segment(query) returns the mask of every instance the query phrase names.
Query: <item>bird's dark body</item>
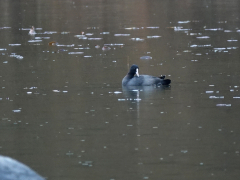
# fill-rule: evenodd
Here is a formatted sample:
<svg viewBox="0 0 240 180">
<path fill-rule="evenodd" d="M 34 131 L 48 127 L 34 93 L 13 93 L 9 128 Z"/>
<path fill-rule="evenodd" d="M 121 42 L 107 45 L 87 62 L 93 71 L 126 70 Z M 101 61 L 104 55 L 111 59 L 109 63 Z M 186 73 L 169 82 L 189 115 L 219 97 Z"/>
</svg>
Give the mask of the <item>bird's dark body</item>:
<svg viewBox="0 0 240 180">
<path fill-rule="evenodd" d="M 122 85 L 125 86 L 143 86 L 160 85 L 168 85 L 172 82 L 171 81 L 170 79 L 165 79 L 164 80 L 165 76 L 157 77 L 149 75 L 143 75 L 135 76 L 136 72 L 138 72 L 138 68 L 139 69 L 137 65 L 132 65 L 130 69 L 128 74 L 122 79 Z"/>
</svg>

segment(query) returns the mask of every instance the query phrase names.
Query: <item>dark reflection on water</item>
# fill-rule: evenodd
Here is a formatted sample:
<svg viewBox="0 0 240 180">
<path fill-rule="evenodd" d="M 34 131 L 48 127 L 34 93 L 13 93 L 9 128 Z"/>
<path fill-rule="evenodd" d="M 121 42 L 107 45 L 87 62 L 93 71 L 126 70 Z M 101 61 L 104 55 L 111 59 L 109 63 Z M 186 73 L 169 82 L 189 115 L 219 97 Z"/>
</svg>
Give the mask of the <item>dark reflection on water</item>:
<svg viewBox="0 0 240 180">
<path fill-rule="evenodd" d="M 2 1 L 0 7 L 0 85 L 0 154 L 12 157 L 26 164 L 43 176 L 49 179 L 106 179 L 110 180 L 127 179 L 228 179 L 239 179 L 239 103 L 240 97 L 239 48 L 240 18 L 239 1 L 157 1 L 120 1 L 116 0 L 108 1 L 44 1 Z M 127 74 L 130 64 L 137 64 L 140 68 L 140 74 L 147 74 L 155 76 L 165 75 L 172 80 L 171 87 L 132 87 L 126 90 L 121 84 L 122 78 Z M 33 25 L 36 29 L 35 37 L 27 34 Z M 107 45 L 106 51 L 101 49 Z"/>
</svg>

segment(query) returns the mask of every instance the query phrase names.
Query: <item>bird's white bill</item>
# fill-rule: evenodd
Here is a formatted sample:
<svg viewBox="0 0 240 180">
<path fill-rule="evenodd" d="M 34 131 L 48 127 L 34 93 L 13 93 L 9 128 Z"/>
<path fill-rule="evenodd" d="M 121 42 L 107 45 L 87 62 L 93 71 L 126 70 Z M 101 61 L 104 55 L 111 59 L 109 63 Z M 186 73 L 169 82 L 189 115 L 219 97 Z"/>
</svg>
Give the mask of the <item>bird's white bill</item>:
<svg viewBox="0 0 240 180">
<path fill-rule="evenodd" d="M 139 77 L 138 67 L 136 70 L 136 75 Z"/>
</svg>

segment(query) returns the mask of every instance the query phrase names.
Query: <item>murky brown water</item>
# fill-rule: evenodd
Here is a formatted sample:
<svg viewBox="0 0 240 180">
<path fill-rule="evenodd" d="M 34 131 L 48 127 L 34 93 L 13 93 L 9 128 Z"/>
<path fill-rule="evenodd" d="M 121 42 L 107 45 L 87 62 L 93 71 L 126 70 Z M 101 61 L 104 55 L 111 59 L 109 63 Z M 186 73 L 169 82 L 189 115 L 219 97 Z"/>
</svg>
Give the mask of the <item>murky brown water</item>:
<svg viewBox="0 0 240 180">
<path fill-rule="evenodd" d="M 158 1 L 120 1 L 116 0 L 106 1 L 45 1 L 25 2 L 2 1 L 0 7 L 0 111 L 0 154 L 12 157 L 28 165 L 49 180 L 69 180 L 86 179 L 90 180 L 151 179 L 179 180 L 228 179 L 234 180 L 239 178 L 239 154 L 240 148 L 239 134 L 240 74 L 239 70 L 240 10 L 238 1 Z M 133 63 L 140 67 L 140 74 L 160 75 L 165 73 L 172 81 L 171 87 L 153 88 L 149 87 L 143 88 L 122 89 L 121 81 Z M 27 35 L 31 26 L 35 26 L 37 35 L 33 36 Z M 101 50 L 105 43 L 112 49 L 105 51 Z M 47 45 L 53 41 L 59 42 L 57 46 Z"/>
</svg>

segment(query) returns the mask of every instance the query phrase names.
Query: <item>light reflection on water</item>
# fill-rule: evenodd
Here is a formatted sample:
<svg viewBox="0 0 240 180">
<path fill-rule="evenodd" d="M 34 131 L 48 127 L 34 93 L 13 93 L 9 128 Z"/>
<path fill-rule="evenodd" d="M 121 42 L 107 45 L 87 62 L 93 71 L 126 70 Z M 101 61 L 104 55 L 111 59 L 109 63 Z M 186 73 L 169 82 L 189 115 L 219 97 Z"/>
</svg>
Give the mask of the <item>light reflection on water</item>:
<svg viewBox="0 0 240 180">
<path fill-rule="evenodd" d="M 0 83 L 1 129 L 0 154 L 7 155 L 24 162 L 42 175 L 51 179 L 129 179 L 207 179 L 211 178 L 224 179 L 238 179 L 239 138 L 238 122 L 239 92 L 239 16 L 238 1 L 197 2 L 189 1 L 143 1 L 139 2 L 131 1 L 92 2 L 56 1 L 51 1 L 10 3 L 4 0 L 0 7 L 2 20 L 0 26 Z M 158 76 L 165 73 L 172 81 L 171 87 L 122 87 L 121 81 L 128 71 L 130 64 L 139 64 L 140 73 Z M 31 26 L 35 26 L 36 33 L 31 37 L 28 33 Z"/>
</svg>

